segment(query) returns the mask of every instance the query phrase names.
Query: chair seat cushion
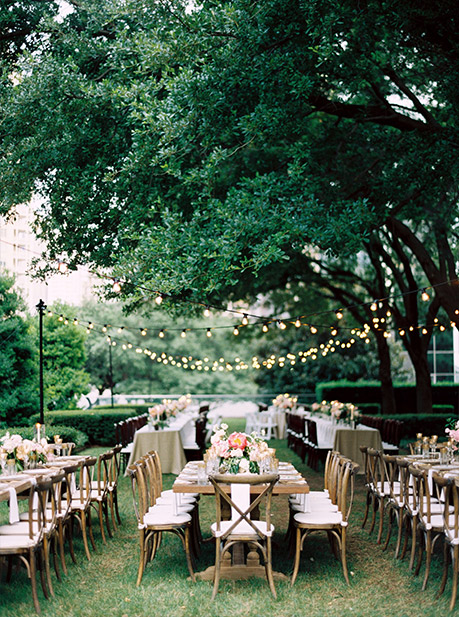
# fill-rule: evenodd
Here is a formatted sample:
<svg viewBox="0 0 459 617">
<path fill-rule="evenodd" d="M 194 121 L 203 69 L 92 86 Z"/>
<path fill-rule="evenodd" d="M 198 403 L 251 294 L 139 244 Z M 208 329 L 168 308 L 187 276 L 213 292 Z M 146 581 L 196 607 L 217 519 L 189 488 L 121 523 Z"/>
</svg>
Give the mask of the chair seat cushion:
<svg viewBox="0 0 459 617">
<path fill-rule="evenodd" d="M 294 514 L 294 521 L 301 525 L 308 525 L 322 527 L 325 525 L 339 525 L 343 523 L 343 517 L 341 512 L 318 511 L 312 512 Z"/>
<path fill-rule="evenodd" d="M 29 535 L 29 521 L 21 521 L 19 522 L 0 526 L 0 535 Z M 33 534 L 37 534 L 41 528 L 35 521 L 32 525 Z"/>
<path fill-rule="evenodd" d="M 177 504 L 176 508 L 178 513 L 191 513 L 195 508 L 194 504 L 185 503 L 183 504 Z M 149 510 L 156 508 L 161 508 L 166 509 L 173 513 L 174 508 L 172 503 L 160 503 L 156 502 L 155 505 Z"/>
<path fill-rule="evenodd" d="M 37 537 L 30 539 L 28 535 L 0 535 L 0 550 L 11 551 L 15 549 L 26 549 L 35 546 L 37 542 Z"/>
<path fill-rule="evenodd" d="M 255 539 L 259 539 L 259 537 L 253 528 L 245 521 L 240 521 L 230 535 L 230 537 L 239 536 L 250 536 Z M 211 531 L 214 537 L 220 537 L 226 533 L 233 523 L 232 521 L 222 521 L 220 524 L 220 530 L 217 530 L 217 524 L 213 523 L 211 526 Z M 267 530 L 267 525 L 265 521 L 253 521 L 254 524 L 263 536 L 267 537 L 271 537 L 274 531 L 274 525 L 270 524 L 270 531 Z"/>
<path fill-rule="evenodd" d="M 167 507 L 157 506 L 159 507 L 154 506 L 144 515 L 144 524 L 150 526 L 161 525 L 183 525 L 191 521 L 191 516 L 189 513 L 181 512 L 175 515 Z"/>
<path fill-rule="evenodd" d="M 195 495 L 189 494 L 184 494 L 180 493 L 179 495 L 179 499 L 182 503 L 185 502 L 194 502 L 198 499 Z M 167 489 L 169 490 L 163 490 L 161 493 L 161 498 L 164 498 L 173 499 L 177 494 L 172 491 L 172 489 Z"/>
</svg>

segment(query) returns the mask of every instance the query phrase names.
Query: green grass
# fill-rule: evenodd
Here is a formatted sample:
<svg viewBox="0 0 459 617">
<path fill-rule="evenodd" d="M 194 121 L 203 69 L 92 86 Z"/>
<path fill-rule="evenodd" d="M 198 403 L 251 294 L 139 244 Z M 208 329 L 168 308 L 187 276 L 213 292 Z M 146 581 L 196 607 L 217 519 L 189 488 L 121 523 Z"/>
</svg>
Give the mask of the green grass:
<svg viewBox="0 0 459 617">
<path fill-rule="evenodd" d="M 407 558 L 403 561 L 393 559 L 394 540 L 386 553 L 375 542 L 375 538 L 361 528 L 365 495 L 363 480 L 359 475 L 357 494 L 349 528 L 348 563 L 351 574 L 351 586 L 345 584 L 340 564 L 332 557 L 325 534 L 317 534 L 308 539 L 303 552 L 299 577 L 293 589 L 288 582 L 276 582 L 278 599 L 274 601 L 264 580 L 237 581 L 221 581 L 218 598 L 211 603 L 211 582 L 199 582 L 194 584 L 189 580 L 184 556 L 178 538 L 166 533 L 157 556 L 147 567 L 140 588 L 135 587 L 139 554 L 137 532 L 128 479 L 120 479 L 120 495 L 123 524 L 105 547 L 94 524 L 97 549 L 89 563 L 86 559 L 80 537 L 76 537 L 77 565 L 68 561 L 69 575 L 60 583 L 55 581 L 56 598 L 46 601 L 39 589 L 43 617 L 100 617 L 105 614 L 114 617 L 154 617 L 158 615 L 222 617 L 240 615 L 251 617 L 349 617 L 400 617 L 435 616 L 439 613 L 447 613 L 451 587 L 449 582 L 442 599 L 434 600 L 441 576 L 442 554 L 435 555 L 429 587 L 425 592 L 421 591 L 422 579 L 413 576 L 408 570 Z M 13 583 L 6 584 L 3 576 L 0 585 L 0 617 L 29 617 L 34 614 L 29 583 L 22 568 L 13 572 Z M 274 502 L 274 522 L 276 526 L 274 541 L 274 569 L 291 574 L 292 561 L 283 538 L 288 513 L 286 497 L 275 497 Z M 286 447 L 285 442 L 272 440 L 280 459 L 292 461 L 308 480 L 312 488 L 322 488 L 322 476 L 301 463 L 300 459 Z M 212 497 L 202 497 L 200 504 L 201 527 L 206 536 L 214 514 L 214 503 Z M 201 570 L 213 564 L 214 552 L 212 543 L 205 544 L 195 570 Z M 241 420 L 229 421 L 231 430 L 243 428 Z M 171 486 L 175 476 L 164 476 L 165 488 Z M 102 449 L 91 449 L 91 453 L 98 453 Z"/>
</svg>

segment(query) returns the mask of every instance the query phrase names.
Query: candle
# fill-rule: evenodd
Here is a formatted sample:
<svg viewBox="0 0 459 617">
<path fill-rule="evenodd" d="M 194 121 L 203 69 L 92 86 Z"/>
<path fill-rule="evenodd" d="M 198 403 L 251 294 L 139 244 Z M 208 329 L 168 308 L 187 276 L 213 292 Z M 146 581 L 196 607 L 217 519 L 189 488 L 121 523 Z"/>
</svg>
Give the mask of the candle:
<svg viewBox="0 0 459 617">
<path fill-rule="evenodd" d="M 41 438 L 40 431 L 41 427 L 40 423 L 38 423 L 35 425 L 37 437 L 37 442 L 40 442 L 40 436 Z"/>
</svg>

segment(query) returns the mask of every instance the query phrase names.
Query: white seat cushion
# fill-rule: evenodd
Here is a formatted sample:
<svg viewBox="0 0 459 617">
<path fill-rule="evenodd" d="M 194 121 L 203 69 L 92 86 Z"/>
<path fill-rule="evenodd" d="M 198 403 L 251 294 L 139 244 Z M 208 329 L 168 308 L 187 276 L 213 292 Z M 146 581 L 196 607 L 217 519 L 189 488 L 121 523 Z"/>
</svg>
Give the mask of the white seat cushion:
<svg viewBox="0 0 459 617">
<path fill-rule="evenodd" d="M 0 535 L 29 535 L 29 521 L 25 522 L 21 521 L 21 522 L 5 525 L 0 525 Z M 36 522 L 33 522 L 32 527 L 34 534 L 37 534 L 41 528 Z"/>
<path fill-rule="evenodd" d="M 16 548 L 28 548 L 32 547 L 36 544 L 37 540 L 36 538 L 31 539 L 26 535 L 0 535 L 0 550 L 10 550 Z"/>
<path fill-rule="evenodd" d="M 343 517 L 341 512 L 327 512 L 319 511 L 317 512 L 298 513 L 294 515 L 294 519 L 297 523 L 301 524 L 310 525 L 316 525 L 320 527 L 324 525 L 338 525 L 343 523 Z"/>
<path fill-rule="evenodd" d="M 144 524 L 149 526 L 162 525 L 182 525 L 191 521 L 191 515 L 188 513 L 179 513 L 176 515 L 166 507 L 154 506 L 144 515 Z"/>
</svg>

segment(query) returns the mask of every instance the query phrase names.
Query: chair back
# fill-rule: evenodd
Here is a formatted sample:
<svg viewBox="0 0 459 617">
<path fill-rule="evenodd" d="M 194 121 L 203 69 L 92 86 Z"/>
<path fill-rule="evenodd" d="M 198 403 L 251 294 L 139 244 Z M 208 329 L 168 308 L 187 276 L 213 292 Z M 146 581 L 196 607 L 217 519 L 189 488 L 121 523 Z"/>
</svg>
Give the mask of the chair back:
<svg viewBox="0 0 459 617">
<path fill-rule="evenodd" d="M 223 540 L 227 539 L 231 534 L 236 534 L 241 541 L 244 537 L 251 538 L 255 536 L 262 539 L 266 536 L 254 522 L 250 514 L 258 509 L 261 503 L 265 501 L 265 509 L 264 518 L 267 533 L 271 533 L 271 501 L 273 488 L 279 478 L 278 474 L 254 475 L 235 475 L 231 477 L 227 474 L 215 474 L 208 477 L 215 490 L 216 502 L 216 530 L 220 533 L 222 520 L 222 503 L 228 504 L 231 509 L 231 523 L 219 537 Z M 260 493 L 252 501 L 249 489 L 255 485 L 264 485 Z M 231 496 L 224 490 L 230 484 Z"/>
<path fill-rule="evenodd" d="M 131 485 L 134 509 L 139 529 L 144 528 L 144 517 L 150 506 L 145 470 L 145 466 L 137 462 L 133 465 L 130 465 L 126 470 L 127 475 L 131 480 Z"/>
</svg>

